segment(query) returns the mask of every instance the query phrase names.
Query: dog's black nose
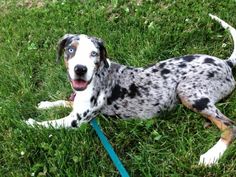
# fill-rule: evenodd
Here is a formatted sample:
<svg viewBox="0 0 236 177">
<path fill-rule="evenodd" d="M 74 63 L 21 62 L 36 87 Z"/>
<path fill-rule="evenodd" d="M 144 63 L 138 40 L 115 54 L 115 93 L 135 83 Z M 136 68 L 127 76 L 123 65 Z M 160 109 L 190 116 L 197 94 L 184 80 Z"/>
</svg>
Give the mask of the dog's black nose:
<svg viewBox="0 0 236 177">
<path fill-rule="evenodd" d="M 84 75 L 87 71 L 87 67 L 83 65 L 77 65 L 74 67 L 74 71 L 77 75 L 81 76 Z"/>
</svg>

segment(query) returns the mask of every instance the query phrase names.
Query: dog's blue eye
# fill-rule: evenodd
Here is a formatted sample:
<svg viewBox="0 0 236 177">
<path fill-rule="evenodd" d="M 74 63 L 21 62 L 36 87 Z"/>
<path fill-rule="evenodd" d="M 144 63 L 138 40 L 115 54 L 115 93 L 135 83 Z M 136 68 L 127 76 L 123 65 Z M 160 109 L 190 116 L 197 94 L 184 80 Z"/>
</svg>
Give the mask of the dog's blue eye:
<svg viewBox="0 0 236 177">
<path fill-rule="evenodd" d="M 99 54 L 97 52 L 93 51 L 92 50 L 91 55 L 93 57 L 95 57 Z"/>
<path fill-rule="evenodd" d="M 72 48 L 68 48 L 68 52 L 70 53 L 74 53 L 74 49 Z"/>
</svg>

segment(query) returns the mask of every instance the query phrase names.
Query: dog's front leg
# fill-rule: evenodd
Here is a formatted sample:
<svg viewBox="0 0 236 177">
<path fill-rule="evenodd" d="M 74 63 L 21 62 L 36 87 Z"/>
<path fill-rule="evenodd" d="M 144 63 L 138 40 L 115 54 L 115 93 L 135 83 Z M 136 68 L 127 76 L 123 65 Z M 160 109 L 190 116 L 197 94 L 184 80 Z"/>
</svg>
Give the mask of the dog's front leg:
<svg viewBox="0 0 236 177">
<path fill-rule="evenodd" d="M 104 92 L 100 92 L 100 93 L 97 98 L 92 99 L 93 97 L 93 95 L 90 99 L 90 97 L 85 97 L 82 95 L 78 94 L 75 98 L 73 108 L 73 110 L 77 119 L 78 124 L 79 124 L 91 121 L 98 113 L 103 105 L 104 105 L 105 96 Z M 95 100 L 97 101 L 94 101 Z"/>
<path fill-rule="evenodd" d="M 58 100 L 56 101 L 51 101 L 53 102 L 49 101 L 42 101 L 39 103 L 37 108 L 40 109 L 48 109 L 56 107 L 72 107 L 73 103 L 72 101 Z"/>
<path fill-rule="evenodd" d="M 47 128 L 51 127 L 54 128 L 70 128 L 80 126 L 78 125 L 82 123 L 83 122 L 78 122 L 77 119 L 76 114 L 75 116 L 74 112 L 71 112 L 69 115 L 63 118 L 54 120 L 46 121 L 39 122 L 34 120 L 35 119 L 29 119 L 26 121 L 26 125 L 27 124 L 34 127 L 35 126 L 41 126 Z"/>
<path fill-rule="evenodd" d="M 63 118 L 55 120 L 45 121 L 40 122 L 36 121 L 33 119 L 28 119 L 26 122 L 28 125 L 35 126 L 39 125 L 47 128 L 51 127 L 54 128 L 73 128 L 78 127 L 83 123 L 89 122 L 91 119 L 95 117 L 97 113 L 103 105 L 104 103 L 104 94 L 102 91 L 97 98 L 96 97 L 97 101 L 95 105 L 91 103 L 91 101 L 90 97 L 84 97 L 83 93 L 82 95 L 78 94 L 75 98 L 73 106 L 73 111 L 67 116 Z"/>
</svg>

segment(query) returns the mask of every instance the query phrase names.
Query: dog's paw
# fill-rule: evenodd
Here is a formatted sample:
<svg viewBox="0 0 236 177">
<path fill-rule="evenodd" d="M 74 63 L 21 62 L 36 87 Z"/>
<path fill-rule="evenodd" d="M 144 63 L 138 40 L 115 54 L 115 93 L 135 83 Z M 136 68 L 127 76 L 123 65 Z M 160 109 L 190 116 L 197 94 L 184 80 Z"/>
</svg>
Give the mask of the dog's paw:
<svg viewBox="0 0 236 177">
<path fill-rule="evenodd" d="M 210 166 L 212 166 L 218 163 L 218 161 L 223 154 L 227 148 L 227 145 L 223 139 L 220 139 L 214 146 L 205 153 L 202 155 L 200 157 L 199 165 Z"/>
<path fill-rule="evenodd" d="M 38 104 L 37 108 L 40 109 L 50 109 L 50 108 L 63 106 L 64 108 L 66 105 L 66 104 L 64 100 L 60 100 L 52 102 L 48 101 L 42 101 Z"/>
<path fill-rule="evenodd" d="M 37 108 L 40 109 L 48 109 L 52 107 L 53 107 L 53 103 L 49 101 L 40 101 L 42 102 L 38 103 Z"/>
<path fill-rule="evenodd" d="M 31 118 L 30 118 L 24 122 L 29 126 L 32 126 L 33 127 L 38 124 L 38 122 Z"/>
<path fill-rule="evenodd" d="M 210 167 L 217 164 L 220 157 L 220 155 L 216 154 L 208 153 L 206 153 L 200 156 L 199 166 L 200 165 L 206 166 Z"/>
<path fill-rule="evenodd" d="M 37 108 L 40 109 L 49 109 L 56 106 L 55 105 L 53 102 L 47 101 L 42 101 L 38 104 Z"/>
</svg>

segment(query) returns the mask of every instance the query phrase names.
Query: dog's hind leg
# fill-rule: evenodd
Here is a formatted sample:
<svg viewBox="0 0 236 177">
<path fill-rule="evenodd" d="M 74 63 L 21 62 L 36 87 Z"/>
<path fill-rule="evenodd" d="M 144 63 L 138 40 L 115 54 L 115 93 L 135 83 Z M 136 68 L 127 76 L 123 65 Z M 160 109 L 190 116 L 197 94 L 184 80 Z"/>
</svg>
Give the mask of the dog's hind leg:
<svg viewBox="0 0 236 177">
<path fill-rule="evenodd" d="M 208 108 L 206 108 L 202 111 L 200 111 L 195 108 L 192 109 L 197 112 L 198 112 L 202 115 L 208 119 L 218 127 L 221 131 L 222 132 L 220 140 L 210 149 L 204 154 L 200 156 L 200 159 L 199 164 L 206 165 L 212 165 L 217 162 L 227 148 L 232 142 L 234 139 L 236 134 L 236 130 L 235 123 L 220 112 L 215 106 L 216 105 L 211 105 L 211 103 L 209 103 Z"/>
<path fill-rule="evenodd" d="M 192 89 L 191 91 L 181 88 L 181 84 L 180 84 L 177 89 L 178 95 L 183 105 L 192 110 L 199 113 L 206 118 L 216 125 L 221 131 L 222 132 L 220 140 L 210 149 L 204 154 L 200 156 L 200 159 L 199 164 L 209 166 L 213 165 L 218 162 L 218 161 L 223 154 L 227 148 L 232 142 L 234 139 L 236 135 L 236 127 L 234 122 L 228 118 L 223 114 L 220 111 L 214 104 L 214 103 L 207 94 L 202 94 L 205 93 L 201 90 Z"/>
</svg>

